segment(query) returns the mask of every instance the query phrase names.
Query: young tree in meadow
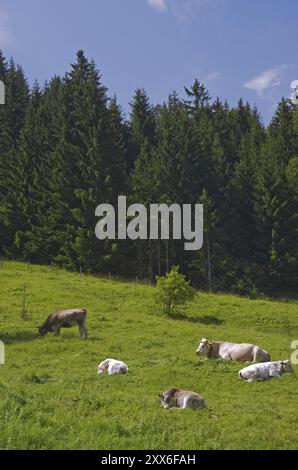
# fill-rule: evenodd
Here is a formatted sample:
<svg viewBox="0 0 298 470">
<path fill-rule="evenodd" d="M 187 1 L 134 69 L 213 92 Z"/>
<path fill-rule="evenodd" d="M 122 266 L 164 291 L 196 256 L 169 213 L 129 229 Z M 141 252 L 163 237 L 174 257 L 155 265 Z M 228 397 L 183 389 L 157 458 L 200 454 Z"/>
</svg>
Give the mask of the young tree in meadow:
<svg viewBox="0 0 298 470">
<path fill-rule="evenodd" d="M 178 266 L 173 266 L 170 272 L 168 272 L 165 276 L 161 277 L 157 277 L 156 292 L 156 299 L 158 303 L 162 304 L 164 312 L 168 315 L 172 315 L 176 311 L 178 306 L 182 306 L 195 297 L 195 291 L 182 273 L 181 274 Z"/>
</svg>

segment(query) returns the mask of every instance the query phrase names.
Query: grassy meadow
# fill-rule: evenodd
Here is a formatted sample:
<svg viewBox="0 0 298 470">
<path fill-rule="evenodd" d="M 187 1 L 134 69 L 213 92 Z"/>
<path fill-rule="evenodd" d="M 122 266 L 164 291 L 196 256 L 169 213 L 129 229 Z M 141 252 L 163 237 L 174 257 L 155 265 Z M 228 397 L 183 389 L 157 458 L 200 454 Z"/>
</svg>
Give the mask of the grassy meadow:
<svg viewBox="0 0 298 470">
<path fill-rule="evenodd" d="M 211 295 L 199 292 L 197 298 L 176 318 L 165 317 L 154 301 L 154 288 L 150 286 L 73 273 L 41 266 L 28 266 L 22 263 L 4 262 L 0 270 L 0 339 L 5 343 L 6 363 L 0 366 L 0 449 L 293 449 L 298 447 L 298 431 L 297 366 L 293 366 L 297 374 L 286 374 L 282 378 L 261 383 L 244 383 L 238 377 L 239 363 L 204 360 L 196 356 L 195 352 L 198 342 L 203 336 L 211 339 L 252 342 L 269 351 L 273 360 L 289 358 L 292 351 L 290 347 L 291 341 L 298 338 L 298 302 L 251 300 L 230 295 Z M 87 323 L 89 336 L 87 341 L 80 340 L 77 328 L 63 330 L 59 338 L 49 334 L 40 339 L 36 329 L 55 309 L 83 307 L 88 309 Z M 207 399 L 209 408 L 205 410 L 165 410 L 160 406 L 158 394 L 172 385 L 197 391 Z M 130 370 L 126 376 L 97 376 L 97 364 L 107 357 L 120 359 L 128 363 Z M 28 319 L 22 312 L 24 283 L 27 287 Z"/>
</svg>

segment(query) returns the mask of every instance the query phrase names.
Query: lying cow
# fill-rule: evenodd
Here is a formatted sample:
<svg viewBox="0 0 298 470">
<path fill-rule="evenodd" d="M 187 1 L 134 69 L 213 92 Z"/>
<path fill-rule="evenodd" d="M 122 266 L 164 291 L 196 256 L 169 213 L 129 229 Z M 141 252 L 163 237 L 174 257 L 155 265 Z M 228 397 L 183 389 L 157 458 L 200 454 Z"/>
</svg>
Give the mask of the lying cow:
<svg viewBox="0 0 298 470">
<path fill-rule="evenodd" d="M 160 395 L 162 399 L 161 404 L 166 409 L 178 407 L 183 409 L 190 408 L 202 409 L 207 407 L 207 401 L 204 400 L 202 396 L 195 392 L 183 390 L 176 388 L 171 388 Z"/>
<path fill-rule="evenodd" d="M 234 343 L 219 341 L 209 341 L 204 337 L 199 343 L 198 350 L 195 352 L 199 355 L 204 355 L 208 358 L 234 360 L 242 362 L 265 362 L 270 361 L 270 357 L 269 353 L 257 346 L 252 344 L 244 343 Z"/>
<path fill-rule="evenodd" d="M 47 332 L 51 332 L 55 335 L 60 335 L 60 328 L 69 328 L 73 326 L 78 325 L 81 338 L 87 339 L 87 330 L 86 323 L 87 309 L 70 309 L 68 310 L 61 310 L 51 314 L 44 323 L 44 324 L 38 327 L 39 333 L 43 337 Z"/>
<path fill-rule="evenodd" d="M 251 366 L 246 367 L 239 371 L 239 377 L 249 382 L 251 382 L 270 379 L 270 378 L 279 377 L 284 373 L 289 372 L 294 372 L 294 371 L 289 360 L 284 361 L 264 362 L 264 363 L 249 365 Z"/>
<path fill-rule="evenodd" d="M 110 375 L 119 374 L 126 374 L 128 371 L 128 365 L 121 361 L 108 358 L 102 362 L 98 365 L 98 374 L 106 374 Z"/>
</svg>

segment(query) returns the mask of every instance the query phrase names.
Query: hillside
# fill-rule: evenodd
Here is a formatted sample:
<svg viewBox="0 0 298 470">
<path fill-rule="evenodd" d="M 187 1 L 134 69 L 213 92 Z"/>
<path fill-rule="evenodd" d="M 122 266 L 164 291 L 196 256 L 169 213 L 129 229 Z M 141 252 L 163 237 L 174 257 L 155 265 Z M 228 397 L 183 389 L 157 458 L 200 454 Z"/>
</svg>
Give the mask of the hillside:
<svg viewBox="0 0 298 470">
<path fill-rule="evenodd" d="M 154 287 L 71 273 L 47 267 L 33 266 L 12 262 L 5 262 L 0 270 L 0 339 L 6 344 L 6 363 L 0 367 L 0 449 L 286 449 L 297 448 L 298 433 L 297 384 L 296 374 L 287 374 L 279 380 L 252 384 L 240 382 L 237 373 L 242 364 L 203 360 L 195 355 L 198 340 L 203 336 L 216 340 L 246 341 L 258 344 L 270 352 L 273 360 L 290 358 L 291 341 L 298 338 L 298 303 L 254 300 L 227 295 L 211 295 L 201 292 L 178 319 L 165 318 L 154 304 Z M 77 329 L 63 330 L 60 337 L 38 337 L 36 328 L 54 310 L 69 307 L 87 307 L 89 340 L 80 341 Z M 171 386 L 176 386 L 197 391 L 208 400 L 209 409 L 201 411 L 183 410 L 164 410 L 159 404 L 158 394 Z M 127 376 L 98 377 L 96 365 L 106 357 L 118 358 L 128 363 L 130 370 Z M 28 284 L 29 300 L 29 319 L 21 319 L 22 286 Z"/>
</svg>

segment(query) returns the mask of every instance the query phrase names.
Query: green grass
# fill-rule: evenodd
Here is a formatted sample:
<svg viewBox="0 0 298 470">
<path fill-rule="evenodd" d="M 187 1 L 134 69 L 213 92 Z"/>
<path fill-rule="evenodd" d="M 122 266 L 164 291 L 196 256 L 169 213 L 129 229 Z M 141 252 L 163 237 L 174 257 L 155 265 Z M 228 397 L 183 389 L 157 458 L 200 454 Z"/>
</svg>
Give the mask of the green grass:
<svg viewBox="0 0 298 470">
<path fill-rule="evenodd" d="M 281 379 L 260 383 L 244 383 L 239 380 L 237 372 L 242 367 L 239 363 L 202 360 L 194 355 L 198 340 L 203 336 L 216 340 L 244 341 L 256 343 L 270 352 L 273 360 L 290 358 L 291 353 L 290 342 L 298 337 L 298 303 L 253 300 L 227 295 L 211 295 L 201 292 L 178 319 L 165 318 L 154 303 L 154 288 L 145 285 L 113 281 L 108 279 L 76 274 L 40 266 L 32 266 L 29 271 L 26 264 L 6 262 L 0 270 L 0 337 L 6 345 L 6 363 L 0 367 L 0 449 L 290 449 L 297 448 L 298 436 L 297 374 L 286 374 Z M 63 330 L 60 337 L 38 337 L 36 328 L 53 310 L 71 307 L 87 307 L 89 340 L 80 341 L 77 329 Z M 158 393 L 172 386 L 176 386 L 197 391 L 208 400 L 209 408 L 205 410 L 165 410 L 159 405 Z M 130 370 L 126 376 L 98 377 L 96 365 L 106 357 L 118 358 L 128 363 Z M 29 319 L 21 319 L 23 283 L 29 284 Z"/>
</svg>

